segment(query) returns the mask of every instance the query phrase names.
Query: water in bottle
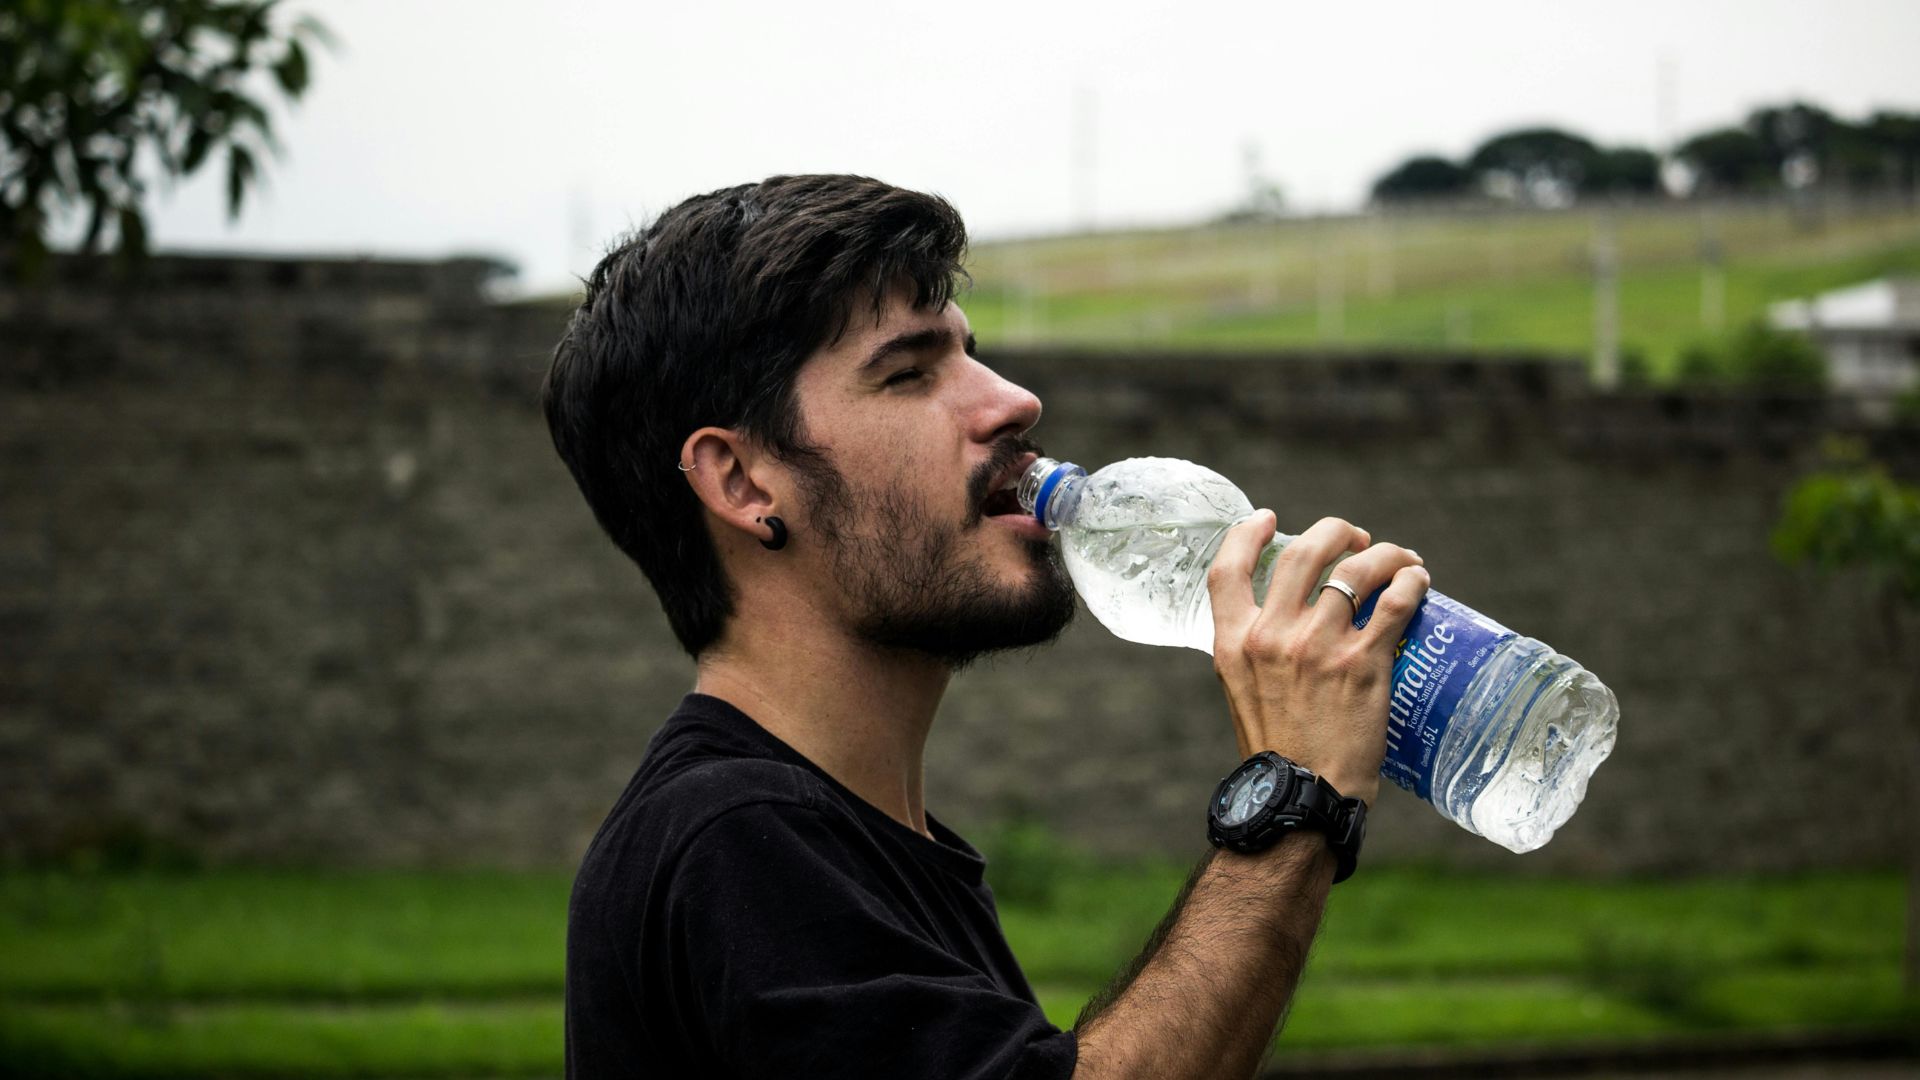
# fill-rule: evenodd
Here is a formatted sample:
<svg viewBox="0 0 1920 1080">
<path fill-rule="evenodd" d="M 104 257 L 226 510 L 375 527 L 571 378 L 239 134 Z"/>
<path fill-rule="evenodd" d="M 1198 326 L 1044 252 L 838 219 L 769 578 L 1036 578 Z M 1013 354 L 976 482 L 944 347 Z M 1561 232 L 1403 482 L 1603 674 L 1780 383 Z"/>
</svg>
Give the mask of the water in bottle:
<svg viewBox="0 0 1920 1080">
<path fill-rule="evenodd" d="M 1535 639 L 1525 637 L 1431 589 L 1396 648 L 1382 776 L 1417 795 L 1464 828 L 1519 853 L 1539 848 L 1575 813 L 1592 775 L 1614 746 L 1618 709 L 1613 693 L 1583 667 Z M 1240 489 L 1214 471 L 1177 459 L 1135 457 L 1088 474 L 1077 466 L 1042 458 L 1026 471 L 1018 490 L 1022 505 L 1059 534 L 1064 562 L 1087 609 L 1121 639 L 1212 651 L 1213 624 L 1206 574 L 1230 527 L 1254 511 Z M 1265 597 L 1274 559 L 1293 537 L 1278 534 L 1257 561 L 1253 584 L 1256 601 Z M 1365 626 L 1378 593 L 1361 607 L 1354 623 Z"/>
</svg>

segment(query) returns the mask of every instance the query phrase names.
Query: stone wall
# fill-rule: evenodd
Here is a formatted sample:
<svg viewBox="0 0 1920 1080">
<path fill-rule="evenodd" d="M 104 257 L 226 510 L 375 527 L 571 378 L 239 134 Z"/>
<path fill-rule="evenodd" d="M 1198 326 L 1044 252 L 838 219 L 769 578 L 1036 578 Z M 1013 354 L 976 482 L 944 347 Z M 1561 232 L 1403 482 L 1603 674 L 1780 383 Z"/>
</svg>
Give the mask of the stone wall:
<svg viewBox="0 0 1920 1080">
<path fill-rule="evenodd" d="M 65 267 L 51 283 L 0 293 L 0 855 L 19 857 L 117 845 L 184 850 L 212 860 L 570 865 L 691 675 L 641 577 L 601 535 L 549 443 L 535 395 L 564 310 L 484 302 L 490 263 L 172 258 L 132 285 Z M 1902 820 L 1898 733 L 1914 706 L 1865 584 L 1782 569 L 1764 544 L 1784 490 L 1831 432 L 1857 430 L 1901 470 L 1920 467 L 1920 431 L 1863 427 L 1837 402 L 1735 396 L 1592 396 L 1574 367 L 1548 360 L 1455 357 L 1084 355 L 1059 352 L 988 356 L 1048 402 L 1040 434 L 1053 452 L 1092 466 L 1128 454 L 1180 455 L 1214 465 L 1295 527 L 1335 513 L 1423 551 L 1439 588 L 1578 658 L 1614 687 L 1624 709 L 1619 745 L 1579 815 L 1546 850 L 1521 859 L 1467 835 L 1396 791 L 1383 796 L 1369 843 L 1372 858 L 1608 873 L 1886 864 L 1898 858 Z M 1051 650 L 989 662 L 956 680 L 929 750 L 930 805 L 965 828 L 1024 814 L 1101 850 L 1199 851 L 1199 806 L 1236 753 L 1205 655 L 1124 645 L 1085 617 Z"/>
</svg>

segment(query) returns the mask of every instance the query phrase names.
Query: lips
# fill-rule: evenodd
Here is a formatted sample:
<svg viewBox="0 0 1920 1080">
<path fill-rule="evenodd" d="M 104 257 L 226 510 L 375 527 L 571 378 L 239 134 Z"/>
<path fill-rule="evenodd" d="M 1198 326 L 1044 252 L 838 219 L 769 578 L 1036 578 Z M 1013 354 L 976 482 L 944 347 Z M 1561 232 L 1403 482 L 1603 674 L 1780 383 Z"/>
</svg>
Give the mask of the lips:
<svg viewBox="0 0 1920 1080">
<path fill-rule="evenodd" d="M 1017 489 L 1020 478 L 1039 454 L 1021 445 L 1003 444 L 1004 449 L 996 453 L 994 464 L 1001 465 L 998 469 L 988 472 L 984 481 L 987 491 L 975 499 L 981 517 L 993 517 L 1025 514 L 1017 499 Z M 1007 458 L 1004 464 L 999 463 L 1002 458 Z"/>
</svg>

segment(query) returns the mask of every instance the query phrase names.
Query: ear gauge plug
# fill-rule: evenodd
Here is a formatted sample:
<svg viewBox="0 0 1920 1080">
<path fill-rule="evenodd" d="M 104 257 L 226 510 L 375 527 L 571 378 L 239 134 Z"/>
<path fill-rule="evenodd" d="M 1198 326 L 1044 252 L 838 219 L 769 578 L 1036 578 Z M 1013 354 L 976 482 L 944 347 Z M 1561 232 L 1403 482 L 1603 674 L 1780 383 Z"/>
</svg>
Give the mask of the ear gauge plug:
<svg viewBox="0 0 1920 1080">
<path fill-rule="evenodd" d="M 777 516 L 769 516 L 764 519 L 764 523 L 768 526 L 772 533 L 771 538 L 760 540 L 761 545 L 768 550 L 775 551 L 783 549 L 788 541 L 788 530 L 783 520 Z M 756 517 L 757 522 L 762 520 Z"/>
</svg>

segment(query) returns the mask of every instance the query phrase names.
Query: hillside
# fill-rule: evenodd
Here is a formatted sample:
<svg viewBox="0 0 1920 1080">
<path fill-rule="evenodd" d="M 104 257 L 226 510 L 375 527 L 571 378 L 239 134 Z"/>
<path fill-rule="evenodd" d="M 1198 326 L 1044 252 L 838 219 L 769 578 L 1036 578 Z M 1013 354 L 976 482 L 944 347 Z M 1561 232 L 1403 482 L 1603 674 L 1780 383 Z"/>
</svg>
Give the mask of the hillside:
<svg viewBox="0 0 1920 1080">
<path fill-rule="evenodd" d="M 1205 348 L 1447 346 L 1489 350 L 1547 350 L 1585 357 L 1593 347 L 1595 239 L 1611 236 L 1619 267 L 1620 340 L 1661 374 L 1687 345 L 1764 315 L 1766 304 L 1891 273 L 1920 273 L 1920 204 L 1880 201 L 1795 209 L 1779 202 L 1657 205 L 1544 212 L 1473 211 L 1353 216 L 978 243 L 970 264 L 976 285 L 963 302 L 983 343 Z"/>
</svg>

